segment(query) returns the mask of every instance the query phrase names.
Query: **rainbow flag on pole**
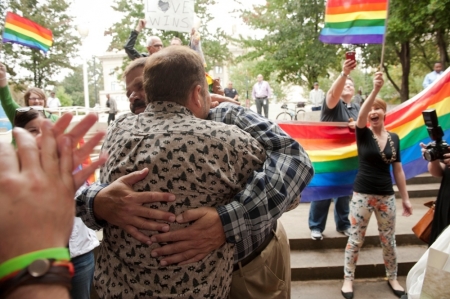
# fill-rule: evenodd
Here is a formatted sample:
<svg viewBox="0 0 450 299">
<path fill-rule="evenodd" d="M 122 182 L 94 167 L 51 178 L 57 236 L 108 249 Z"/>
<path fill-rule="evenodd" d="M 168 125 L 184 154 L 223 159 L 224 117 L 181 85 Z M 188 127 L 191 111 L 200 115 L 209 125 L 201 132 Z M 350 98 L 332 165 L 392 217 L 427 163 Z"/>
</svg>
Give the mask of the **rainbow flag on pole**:
<svg viewBox="0 0 450 299">
<path fill-rule="evenodd" d="M 388 8 L 388 0 L 328 0 L 326 5 L 325 24 L 318 39 L 324 43 L 335 44 L 382 44 L 385 32 Z"/>
<path fill-rule="evenodd" d="M 4 28 L 2 38 L 3 43 L 12 42 L 10 43 L 15 43 L 32 48 L 36 49 L 41 50 L 46 53 L 52 45 L 53 39 L 52 31 L 14 13 L 8 12 L 6 16 Z"/>
<path fill-rule="evenodd" d="M 316 122 L 292 122 L 278 122 L 282 129 L 301 144 L 310 156 L 315 170 L 315 174 L 311 182 L 303 192 L 301 202 L 307 202 L 352 194 L 353 183 L 358 169 L 358 161 L 355 134 L 349 130 L 346 123 Z M 387 130 L 397 133 L 400 139 L 401 159 L 406 178 L 409 179 L 427 171 L 427 161 L 423 159 L 419 143 L 422 142 L 426 144 L 431 141 L 422 117 L 422 111 L 428 109 L 436 109 L 439 124 L 444 130 L 444 140 L 450 141 L 450 67 L 438 81 L 411 99 L 403 103 L 387 113 L 385 122 Z"/>
</svg>

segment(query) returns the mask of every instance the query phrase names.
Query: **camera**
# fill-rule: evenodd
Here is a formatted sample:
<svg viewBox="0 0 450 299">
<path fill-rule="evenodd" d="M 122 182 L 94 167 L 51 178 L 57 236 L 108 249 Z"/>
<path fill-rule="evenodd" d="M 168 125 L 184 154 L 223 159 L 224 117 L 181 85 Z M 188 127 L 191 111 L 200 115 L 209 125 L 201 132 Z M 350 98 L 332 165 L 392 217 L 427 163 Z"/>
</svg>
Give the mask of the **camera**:
<svg viewBox="0 0 450 299">
<path fill-rule="evenodd" d="M 446 141 L 442 139 L 444 135 L 443 129 L 439 126 L 436 111 L 435 109 L 430 109 L 422 111 L 422 113 L 425 124 L 427 128 L 428 133 L 432 141 L 427 145 L 423 156 L 426 160 L 430 162 L 439 159 L 444 159 L 444 154 L 450 153 L 449 146 Z"/>
</svg>

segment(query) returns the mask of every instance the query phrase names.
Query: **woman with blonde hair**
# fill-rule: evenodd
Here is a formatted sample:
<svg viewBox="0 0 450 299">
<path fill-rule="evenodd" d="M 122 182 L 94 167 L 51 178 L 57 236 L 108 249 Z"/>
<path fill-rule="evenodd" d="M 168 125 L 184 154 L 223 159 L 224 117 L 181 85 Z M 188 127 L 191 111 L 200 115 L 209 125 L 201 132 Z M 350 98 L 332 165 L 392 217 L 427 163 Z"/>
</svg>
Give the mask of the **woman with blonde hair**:
<svg viewBox="0 0 450 299">
<path fill-rule="evenodd" d="M 403 209 L 403 216 L 409 216 L 413 213 L 406 187 L 406 182 L 401 162 L 399 138 L 397 134 L 386 131 L 384 124 L 387 106 L 384 101 L 376 97 L 383 85 L 383 76 L 382 72 L 376 72 L 374 79 L 374 87 L 370 95 L 364 102 L 360 110 L 356 125 L 356 139 L 359 161 L 359 166 L 353 189 L 353 197 L 350 203 L 350 211 L 351 233 L 345 250 L 344 271 L 344 282 L 341 292 L 344 298 L 348 299 L 353 298 L 353 281 L 359 252 L 363 244 L 367 227 L 372 213 L 376 216 L 383 255 L 388 281 L 388 285 L 396 296 L 400 297 L 406 293 L 397 280 L 397 265 L 395 235 L 396 212 L 395 197 L 390 172 L 392 166 L 394 177 L 402 199 Z"/>
</svg>

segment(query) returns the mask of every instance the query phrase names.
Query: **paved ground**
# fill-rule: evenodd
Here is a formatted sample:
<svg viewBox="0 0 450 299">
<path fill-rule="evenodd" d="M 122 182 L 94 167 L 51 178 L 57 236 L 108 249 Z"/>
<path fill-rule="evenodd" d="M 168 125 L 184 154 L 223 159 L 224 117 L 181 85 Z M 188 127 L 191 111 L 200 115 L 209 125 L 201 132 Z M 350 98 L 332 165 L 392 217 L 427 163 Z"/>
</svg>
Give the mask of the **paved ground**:
<svg viewBox="0 0 450 299">
<path fill-rule="evenodd" d="M 291 299 L 326 299 L 343 298 L 340 292 L 342 286 L 343 280 L 322 280 L 318 281 L 300 281 L 292 282 L 291 295 Z M 397 298 L 392 292 L 388 286 L 386 280 L 382 279 L 356 279 L 354 283 L 354 299 L 382 299 Z M 401 285 L 405 286 L 406 277 L 399 277 L 398 279 Z"/>
</svg>

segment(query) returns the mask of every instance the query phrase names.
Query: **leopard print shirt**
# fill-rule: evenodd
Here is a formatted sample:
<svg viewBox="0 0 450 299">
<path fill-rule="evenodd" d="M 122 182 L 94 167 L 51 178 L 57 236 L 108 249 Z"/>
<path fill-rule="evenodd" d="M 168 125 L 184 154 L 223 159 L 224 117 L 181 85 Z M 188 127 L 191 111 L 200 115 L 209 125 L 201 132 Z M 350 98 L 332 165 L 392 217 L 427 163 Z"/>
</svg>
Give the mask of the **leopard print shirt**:
<svg viewBox="0 0 450 299">
<path fill-rule="evenodd" d="M 126 115 L 118 118 L 108 131 L 103 148 L 109 155 L 108 160 L 100 170 L 101 183 L 110 183 L 124 175 L 148 167 L 149 173 L 146 179 L 134 185 L 135 191 L 149 191 L 170 192 L 176 195 L 176 201 L 169 203 L 152 203 L 145 206 L 178 214 L 189 209 L 200 207 L 212 207 L 229 203 L 232 199 L 245 185 L 247 180 L 254 170 L 261 168 L 266 156 L 265 151 L 261 145 L 247 133 L 234 126 L 196 118 L 187 108 L 172 102 L 157 102 L 148 106 L 145 112 L 138 115 Z M 186 265 L 161 267 L 157 259 L 150 256 L 151 250 L 165 244 L 154 244 L 148 246 L 139 242 L 117 226 L 108 224 L 103 231 L 103 240 L 96 263 L 94 284 L 100 298 L 226 298 L 228 294 L 233 266 L 233 245 L 227 243 L 200 261 Z M 169 223 L 171 231 L 180 229 L 190 224 Z M 141 231 L 148 235 L 158 234 L 156 231 Z"/>
</svg>

